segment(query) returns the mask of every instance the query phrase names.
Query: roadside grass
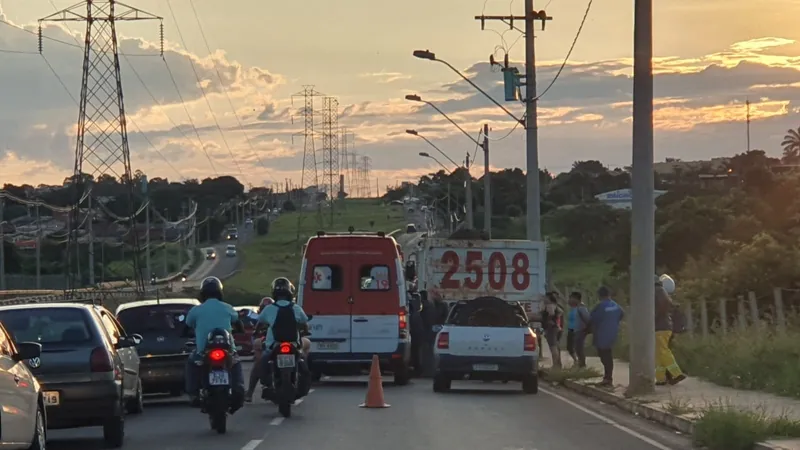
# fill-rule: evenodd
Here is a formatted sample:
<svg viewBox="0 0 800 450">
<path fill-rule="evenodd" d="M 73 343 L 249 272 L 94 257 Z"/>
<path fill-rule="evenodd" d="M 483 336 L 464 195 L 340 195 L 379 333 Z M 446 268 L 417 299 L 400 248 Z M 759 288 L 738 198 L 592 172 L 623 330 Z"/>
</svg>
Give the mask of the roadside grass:
<svg viewBox="0 0 800 450">
<path fill-rule="evenodd" d="M 763 408 L 755 408 L 751 410 L 744 410 L 732 407 L 723 403 L 709 405 L 702 411 L 700 417 L 694 424 L 694 430 L 692 438 L 694 444 L 712 450 L 751 450 L 756 443 L 773 438 L 793 438 L 800 437 L 800 422 L 789 418 L 786 414 L 778 415 L 770 414 Z"/>
<path fill-rule="evenodd" d="M 185 251 L 182 252 L 181 247 L 177 244 L 167 244 L 167 274 L 173 274 L 177 272 L 181 269 L 182 265 L 188 262 L 188 256 Z M 106 267 L 106 277 L 110 279 L 127 278 L 132 278 L 133 274 L 133 259 L 111 261 Z M 163 276 L 164 272 L 164 250 L 160 248 L 151 253 L 151 265 L 154 273 L 158 276 Z M 197 257 L 200 254 L 196 252 L 195 257 L 194 265 L 198 264 L 202 259 Z M 142 266 L 144 269 L 145 258 L 143 254 L 142 259 Z M 101 273 L 96 275 L 100 277 Z"/>
<path fill-rule="evenodd" d="M 586 367 L 582 368 L 576 367 L 568 367 L 570 368 L 554 369 L 551 368 L 547 369 L 543 369 L 543 377 L 548 381 L 561 384 L 568 380 L 574 380 L 598 378 L 602 377 L 602 374 L 596 369 L 592 367 Z"/>
<path fill-rule="evenodd" d="M 258 301 L 270 292 L 272 281 L 277 277 L 284 276 L 296 283 L 299 275 L 302 245 L 320 229 L 331 232 L 346 232 L 351 225 L 357 230 L 368 231 L 383 231 L 389 233 L 397 229 L 405 230 L 405 221 L 402 206 L 396 205 L 387 206 L 377 199 L 347 199 L 343 208 L 335 212 L 333 226 L 330 226 L 330 212 L 323 211 L 324 227 L 318 227 L 316 212 L 306 212 L 298 237 L 298 212 L 284 213 L 270 224 L 269 233 L 255 238 L 238 249 L 242 270 L 226 281 L 227 298 L 234 304 L 247 304 Z"/>
</svg>

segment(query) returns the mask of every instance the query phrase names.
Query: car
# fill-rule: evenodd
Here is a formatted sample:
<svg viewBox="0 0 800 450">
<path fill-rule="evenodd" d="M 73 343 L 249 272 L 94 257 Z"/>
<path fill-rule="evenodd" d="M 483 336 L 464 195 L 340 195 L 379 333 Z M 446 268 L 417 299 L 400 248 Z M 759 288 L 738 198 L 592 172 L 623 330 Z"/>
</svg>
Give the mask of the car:
<svg viewBox="0 0 800 450">
<path fill-rule="evenodd" d="M 238 353 L 244 356 L 248 356 L 253 355 L 253 334 L 255 329 L 256 321 L 253 317 L 257 315 L 258 306 L 235 306 L 234 308 L 239 314 L 244 326 L 244 333 L 234 333 L 234 338 Z"/>
<path fill-rule="evenodd" d="M 227 240 L 238 240 L 238 231 L 236 228 L 232 228 L 227 231 L 227 237 L 226 235 Z"/>
<path fill-rule="evenodd" d="M 226 256 L 229 257 L 235 257 L 237 254 L 237 250 L 235 245 L 228 245 L 226 248 Z"/>
<path fill-rule="evenodd" d="M 142 384 L 139 374 L 139 358 L 136 348 L 142 341 L 142 336 L 128 333 L 110 312 L 101 306 L 72 303 L 49 303 L 6 306 L 0 307 L 0 320 L 16 342 L 39 342 L 42 348 L 41 357 L 28 360 L 29 367 L 41 386 L 48 429 L 62 429 L 101 426 L 107 447 L 117 448 L 123 445 L 126 413 L 136 414 L 143 412 L 143 397 Z"/>
<path fill-rule="evenodd" d="M 149 393 L 168 393 L 173 396 L 179 396 L 183 394 L 185 382 L 185 366 L 190 352 L 185 345 L 188 339 L 182 336 L 184 328 L 181 316 L 185 316 L 192 307 L 200 304 L 199 300 L 186 298 L 181 299 L 143 300 L 121 304 L 116 311 L 117 320 L 130 332 L 134 332 L 142 336 L 143 340 L 139 347 L 141 364 L 141 376 L 144 392 Z"/>
<path fill-rule="evenodd" d="M 212 260 L 216 259 L 216 252 L 214 249 L 210 248 L 208 249 L 206 249 L 206 259 L 208 260 Z"/>
<path fill-rule="evenodd" d="M 253 224 L 254 223 L 252 218 L 247 218 L 245 221 L 245 225 L 247 225 L 252 226 Z"/>
<path fill-rule="evenodd" d="M 36 365 L 41 355 L 41 344 L 34 342 L 16 342 L 5 328 L 0 324 L 0 401 L 3 405 L 3 411 L 0 415 L 0 449 L 24 449 L 41 450 L 46 447 L 47 422 L 45 401 L 41 387 L 27 365 Z"/>
<path fill-rule="evenodd" d="M 417 232 L 417 228 L 415 224 L 413 223 L 408 223 L 407 226 L 406 233 L 415 233 Z"/>
<path fill-rule="evenodd" d="M 443 325 L 434 325 L 433 330 L 436 334 L 434 353 L 435 371 L 433 385 L 434 392 L 444 392 L 450 390 L 452 381 L 466 379 L 489 381 L 521 381 L 523 393 L 535 395 L 538 391 L 538 365 L 537 336 L 530 327 L 527 315 L 520 302 L 508 302 L 497 297 L 481 297 L 473 300 L 461 300 L 453 305 Z"/>
<path fill-rule="evenodd" d="M 312 346 L 309 362 L 315 380 L 324 375 L 353 375 L 369 368 L 374 355 L 378 356 L 381 369 L 392 371 L 395 385 L 407 385 L 410 379 L 411 349 L 410 345 L 408 300 L 401 256 L 398 251 L 397 241 L 383 232 L 354 234 L 320 234 L 309 239 L 303 253 L 297 302 L 308 313 L 314 315 L 311 340 Z"/>
</svg>

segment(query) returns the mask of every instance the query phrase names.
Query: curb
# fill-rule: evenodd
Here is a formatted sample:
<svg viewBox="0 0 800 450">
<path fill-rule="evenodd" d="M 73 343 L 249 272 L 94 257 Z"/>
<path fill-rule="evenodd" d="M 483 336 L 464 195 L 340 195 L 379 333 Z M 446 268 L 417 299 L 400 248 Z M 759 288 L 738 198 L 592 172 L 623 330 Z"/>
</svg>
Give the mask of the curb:
<svg viewBox="0 0 800 450">
<path fill-rule="evenodd" d="M 694 428 L 694 422 L 689 418 L 675 415 L 656 408 L 651 407 L 641 403 L 621 397 L 605 390 L 570 380 L 564 380 L 562 385 L 568 389 L 588 397 L 594 398 L 608 404 L 611 404 L 621 409 L 633 414 L 658 423 L 662 425 L 685 434 L 689 435 L 693 434 Z M 759 442 L 754 445 L 754 450 L 792 450 L 786 447 L 768 442 Z M 546 372 L 542 373 L 544 379 L 546 379 Z"/>
</svg>

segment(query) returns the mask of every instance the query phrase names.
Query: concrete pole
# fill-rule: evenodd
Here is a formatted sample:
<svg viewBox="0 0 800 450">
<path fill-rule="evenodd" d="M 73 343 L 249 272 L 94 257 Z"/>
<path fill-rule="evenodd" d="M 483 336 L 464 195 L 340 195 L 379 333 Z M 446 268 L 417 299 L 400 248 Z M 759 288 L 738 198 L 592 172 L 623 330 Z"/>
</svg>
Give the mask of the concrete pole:
<svg viewBox="0 0 800 450">
<path fill-rule="evenodd" d="M 4 223 L 4 198 L 0 197 L 0 290 L 6 290 L 5 258 L 5 250 Z"/>
<path fill-rule="evenodd" d="M 632 154 L 632 222 L 631 245 L 631 309 L 628 322 L 630 327 L 630 374 L 629 393 L 637 396 L 654 392 L 655 364 L 654 297 L 655 255 L 654 228 L 653 117 L 652 30 L 652 0 L 635 0 L 634 23 L 633 149 Z"/>
<path fill-rule="evenodd" d="M 536 95 L 537 97 L 536 78 L 534 18 L 534 0 L 525 0 L 525 12 L 526 60 L 525 64 L 526 90 L 526 131 L 527 189 L 526 196 L 527 202 L 526 223 L 528 241 L 541 241 L 540 192 L 538 146 L 538 129 Z"/>
<path fill-rule="evenodd" d="M 152 269 L 151 252 L 152 250 L 150 246 L 151 242 L 150 236 L 151 226 L 151 215 L 150 211 L 151 205 L 149 205 L 149 198 L 145 198 L 145 200 L 148 204 L 145 211 L 145 222 L 146 234 L 145 238 L 146 242 L 145 244 L 146 250 L 145 254 L 146 258 L 146 278 L 149 282 L 152 276 Z"/>
<path fill-rule="evenodd" d="M 470 172 L 470 160 L 469 153 L 467 153 L 465 162 L 466 176 L 465 188 L 467 224 L 467 229 L 474 229 L 473 210 L 472 187 L 472 180 Z"/>
<path fill-rule="evenodd" d="M 36 289 L 41 289 L 41 256 L 42 234 L 41 222 L 40 213 L 40 207 L 37 202 L 35 210 L 37 225 L 36 252 Z"/>
<path fill-rule="evenodd" d="M 488 124 L 484 124 L 483 132 L 484 136 L 482 144 L 484 155 L 484 229 L 489 239 L 491 239 L 491 229 L 492 214 L 491 193 L 490 168 L 489 143 L 488 135 L 489 131 Z"/>
</svg>

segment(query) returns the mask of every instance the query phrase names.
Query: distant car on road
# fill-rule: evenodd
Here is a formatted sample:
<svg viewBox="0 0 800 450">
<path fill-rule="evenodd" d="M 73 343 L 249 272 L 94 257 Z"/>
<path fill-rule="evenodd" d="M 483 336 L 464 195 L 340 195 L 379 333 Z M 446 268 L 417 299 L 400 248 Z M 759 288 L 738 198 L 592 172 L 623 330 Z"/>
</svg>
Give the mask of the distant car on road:
<svg viewBox="0 0 800 450">
<path fill-rule="evenodd" d="M 238 240 L 238 231 L 236 228 L 232 228 L 227 231 L 227 240 Z"/>
<path fill-rule="evenodd" d="M 181 299 L 145 300 L 121 304 L 116 312 L 117 319 L 128 331 L 137 333 L 144 338 L 138 349 L 141 355 L 141 377 L 144 390 L 149 393 L 169 392 L 173 397 L 182 395 L 184 387 L 184 372 L 189 353 L 185 345 L 187 338 L 182 336 L 184 326 L 180 316 L 185 316 L 191 308 L 200 303 L 195 299 Z"/>
<path fill-rule="evenodd" d="M 208 260 L 212 260 L 216 259 L 216 251 L 213 249 L 207 249 L 206 252 L 206 259 Z"/>
<path fill-rule="evenodd" d="M 252 218 L 247 218 L 245 221 L 245 225 L 249 227 L 252 227 L 254 222 Z"/>
<path fill-rule="evenodd" d="M 226 256 L 229 257 L 235 257 L 237 254 L 237 250 L 235 245 L 228 245 L 226 248 Z"/>
<path fill-rule="evenodd" d="M 125 419 L 125 413 L 141 413 L 143 409 L 143 396 L 139 358 L 136 348 L 142 341 L 142 336 L 128 333 L 108 310 L 99 306 L 69 303 L 50 303 L 7 306 L 0 307 L 0 321 L 18 342 L 39 342 L 42 347 L 41 357 L 28 360 L 28 365 L 41 386 L 48 429 L 59 429 L 102 426 L 104 440 L 107 446 L 117 448 L 123 446 Z"/>
<path fill-rule="evenodd" d="M 0 324 L 0 383 L 0 402 L 15 412 L 0 415 L 0 449 L 44 449 L 46 445 L 46 414 L 41 387 L 26 364 L 36 365 L 30 361 L 40 361 L 41 351 L 41 344 L 33 342 L 16 342 L 4 327 Z"/>
<path fill-rule="evenodd" d="M 417 228 L 415 224 L 413 223 L 408 223 L 407 226 L 406 233 L 415 233 L 417 232 Z"/>
</svg>

